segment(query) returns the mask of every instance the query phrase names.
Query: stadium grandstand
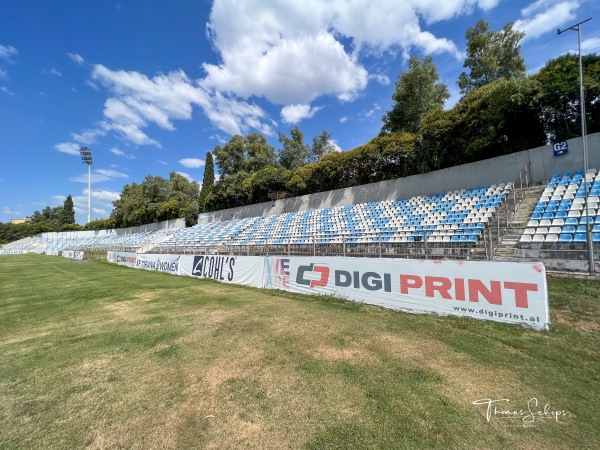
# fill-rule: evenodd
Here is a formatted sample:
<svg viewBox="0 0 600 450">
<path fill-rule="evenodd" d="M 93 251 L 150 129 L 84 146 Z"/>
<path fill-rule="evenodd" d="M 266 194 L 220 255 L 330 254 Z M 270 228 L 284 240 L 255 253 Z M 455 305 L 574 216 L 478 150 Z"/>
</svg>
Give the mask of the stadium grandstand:
<svg viewBox="0 0 600 450">
<path fill-rule="evenodd" d="M 141 253 L 264 255 L 302 255 L 491 260 L 543 260 L 549 269 L 584 269 L 587 254 L 586 227 L 588 223 L 594 245 L 600 246 L 600 175 L 596 169 L 555 172 L 546 176 L 547 171 L 560 166 L 573 170 L 581 162 L 575 150 L 569 158 L 555 159 L 545 147 L 418 176 L 350 188 L 351 195 L 337 195 L 335 191 L 305 196 L 303 208 L 298 206 L 299 198 L 282 200 L 282 205 L 258 205 L 200 215 L 198 225 L 186 229 L 182 221 L 116 230 L 46 233 L 5 245 L 0 253 L 36 252 L 56 255 L 65 250 L 90 252 L 127 251 Z M 420 188 L 423 179 L 448 179 L 463 176 L 462 184 L 468 183 L 468 172 L 474 181 L 493 174 L 506 180 L 493 184 L 399 197 L 397 191 L 433 190 L 435 182 Z M 350 202 L 366 195 L 371 196 L 369 201 Z M 600 142 L 600 134 L 592 135 L 595 146 Z M 287 207 L 295 210 L 283 211 Z"/>
</svg>

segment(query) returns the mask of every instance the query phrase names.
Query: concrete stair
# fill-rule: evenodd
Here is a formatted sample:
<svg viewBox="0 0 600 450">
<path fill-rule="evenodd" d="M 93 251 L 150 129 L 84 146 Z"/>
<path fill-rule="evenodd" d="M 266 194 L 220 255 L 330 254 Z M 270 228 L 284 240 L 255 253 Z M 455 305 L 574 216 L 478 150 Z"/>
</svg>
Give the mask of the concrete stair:
<svg viewBox="0 0 600 450">
<path fill-rule="evenodd" d="M 530 186 L 524 190 L 525 194 L 521 203 L 517 205 L 517 210 L 507 226 L 501 227 L 500 232 L 500 243 L 495 249 L 493 256 L 493 260 L 508 261 L 515 261 L 518 259 L 514 256 L 514 252 L 525 229 L 533 211 L 541 195 L 545 188 L 545 185 Z"/>
</svg>

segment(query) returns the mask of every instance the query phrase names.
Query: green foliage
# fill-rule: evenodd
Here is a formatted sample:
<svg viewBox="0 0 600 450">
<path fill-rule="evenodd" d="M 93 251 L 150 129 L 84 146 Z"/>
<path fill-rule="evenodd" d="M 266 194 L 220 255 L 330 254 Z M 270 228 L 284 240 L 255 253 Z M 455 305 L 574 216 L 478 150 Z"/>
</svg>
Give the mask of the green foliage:
<svg viewBox="0 0 600 450">
<path fill-rule="evenodd" d="M 71 225 L 75 224 L 75 213 L 73 201 L 72 196 L 68 195 L 64 202 L 62 210 L 60 216 L 60 225 L 64 226 L 65 225 Z"/>
<path fill-rule="evenodd" d="M 466 33 L 467 45 L 467 55 L 463 66 L 469 69 L 469 73 L 464 72 L 459 76 L 458 85 L 463 95 L 471 91 L 501 78 L 525 78 L 525 67 L 524 60 L 520 53 L 521 48 L 519 43 L 526 34 L 513 29 L 513 23 L 508 23 L 499 31 L 489 30 L 489 23 L 481 18 L 474 27 L 468 28 Z"/>
<path fill-rule="evenodd" d="M 544 129 L 552 140 L 560 141 L 573 138 L 581 135 L 581 121 L 578 56 L 574 54 L 566 54 L 547 62 L 545 66 L 531 78 L 539 83 L 539 98 Z M 600 56 L 593 54 L 582 56 L 585 93 L 585 106 L 587 122 L 587 132 L 592 133 L 600 131 Z"/>
<path fill-rule="evenodd" d="M 211 152 L 207 152 L 205 165 L 203 178 L 202 187 L 199 197 L 198 203 L 199 211 L 204 213 L 205 209 L 205 202 L 208 195 L 212 190 L 214 186 L 215 179 L 214 170 L 214 165 L 213 158 Z"/>
<path fill-rule="evenodd" d="M 248 201 L 248 197 L 243 185 L 244 181 L 249 175 L 247 172 L 242 171 L 231 175 L 223 177 L 216 182 L 214 187 L 207 197 L 205 203 L 207 211 L 212 211 L 246 205 Z"/>
<path fill-rule="evenodd" d="M 199 185 L 195 182 L 191 182 L 179 174 L 172 172 L 168 181 L 161 177 L 147 176 L 141 184 L 133 183 L 124 187 L 119 199 L 113 202 L 114 207 L 111 217 L 116 228 L 135 226 L 183 217 L 186 217 L 186 224 L 191 225 L 197 223 Z"/>
<path fill-rule="evenodd" d="M 84 227 L 84 230 L 105 230 L 112 229 L 116 228 L 115 224 L 114 219 L 111 218 L 107 219 L 99 219 L 88 222 Z"/>
<path fill-rule="evenodd" d="M 306 164 L 309 160 L 311 156 L 311 151 L 309 146 L 304 143 L 304 133 L 296 126 L 290 130 L 290 137 L 287 137 L 284 133 L 279 133 L 279 141 L 283 146 L 279 153 L 279 162 L 282 167 L 292 170 L 300 167 Z"/>
<path fill-rule="evenodd" d="M 233 175 L 241 171 L 252 173 L 265 167 L 276 165 L 275 149 L 268 143 L 265 137 L 257 133 L 253 133 L 245 137 L 238 135 L 233 136 L 223 147 L 216 146 L 213 151 L 219 170 L 221 177 Z"/>
<path fill-rule="evenodd" d="M 269 201 L 274 199 L 277 193 L 281 192 L 286 190 L 286 185 L 283 177 L 285 169 L 272 167 L 266 167 L 254 173 L 244 180 L 243 184 L 249 203 L 256 203 Z"/>
<path fill-rule="evenodd" d="M 422 125 L 422 143 L 415 155 L 415 166 L 419 171 L 423 172 L 494 157 L 544 145 L 546 138 L 539 116 L 539 111 L 534 101 L 537 91 L 537 83 L 528 79 L 506 79 L 502 78 L 466 94 L 451 110 L 434 112 L 424 118 Z"/>
<path fill-rule="evenodd" d="M 309 158 L 310 162 L 316 163 L 320 161 L 324 156 L 332 153 L 336 151 L 336 149 L 332 143 L 331 134 L 324 130 L 321 134 L 313 137 L 313 143 L 311 149 L 311 154 Z"/>
<path fill-rule="evenodd" d="M 78 224 L 74 223 L 69 223 L 67 224 L 63 224 L 59 227 L 59 231 L 80 231 L 84 229 L 83 227 Z"/>
<path fill-rule="evenodd" d="M 398 76 L 393 97 L 394 104 L 391 110 L 382 117 L 383 122 L 382 133 L 394 133 L 402 131 L 413 133 L 419 133 L 422 119 L 425 115 L 435 110 L 442 108 L 445 102 L 450 96 L 447 86 L 442 83 L 438 83 L 439 74 L 431 56 L 427 56 L 421 59 L 413 55 L 409 61 L 409 69 Z"/>
<path fill-rule="evenodd" d="M 34 224 L 41 222 L 46 222 L 50 224 L 53 229 L 62 226 L 63 214 L 63 206 L 53 207 L 47 206 L 41 211 L 35 211 L 31 218 L 31 222 Z"/>
</svg>

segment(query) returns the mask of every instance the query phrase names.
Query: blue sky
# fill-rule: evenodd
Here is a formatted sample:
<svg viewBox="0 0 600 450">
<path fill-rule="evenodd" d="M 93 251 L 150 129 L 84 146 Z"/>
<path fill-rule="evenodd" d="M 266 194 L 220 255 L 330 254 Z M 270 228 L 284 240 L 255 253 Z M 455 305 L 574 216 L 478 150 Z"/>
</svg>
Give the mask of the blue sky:
<svg viewBox="0 0 600 450">
<path fill-rule="evenodd" d="M 92 149 L 92 219 L 107 218 L 125 183 L 141 182 L 147 174 L 166 177 L 174 170 L 201 183 L 206 152 L 227 141 L 233 134 L 260 131 L 278 149 L 277 132 L 287 133 L 296 124 L 304 131 L 307 143 L 324 129 L 330 132 L 336 146 L 346 151 L 366 142 L 380 131 L 382 115 L 389 109 L 395 81 L 410 55 L 432 54 L 441 76 L 453 95 L 448 105 L 458 101 L 457 77 L 462 71 L 466 29 L 484 17 L 496 30 L 511 21 L 528 33 L 521 46 L 529 73 L 538 70 L 547 60 L 578 48 L 575 31 L 557 37 L 556 30 L 593 16 L 582 28 L 583 53 L 600 53 L 600 3 L 595 0 L 377 0 L 332 1 L 312 0 L 220 0 L 212 1 L 104 0 L 21 0 L 1 5 L 0 24 L 0 223 L 29 215 L 48 206 L 61 206 L 67 194 L 74 196 L 77 222 L 84 225 L 87 219 L 87 167 L 80 161 L 79 148 L 84 145 Z"/>
</svg>

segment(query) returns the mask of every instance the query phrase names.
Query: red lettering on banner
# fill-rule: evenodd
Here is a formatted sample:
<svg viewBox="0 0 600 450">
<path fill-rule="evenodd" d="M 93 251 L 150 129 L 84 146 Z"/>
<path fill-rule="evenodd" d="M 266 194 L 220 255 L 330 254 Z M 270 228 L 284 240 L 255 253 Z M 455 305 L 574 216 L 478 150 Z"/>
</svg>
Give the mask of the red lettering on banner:
<svg viewBox="0 0 600 450">
<path fill-rule="evenodd" d="M 474 302 L 479 302 L 479 294 L 481 293 L 488 303 L 493 304 L 502 305 L 502 298 L 501 285 L 500 281 L 490 281 L 490 290 L 481 280 L 468 279 L 469 301 Z"/>
<path fill-rule="evenodd" d="M 505 288 L 514 290 L 515 296 L 516 306 L 523 308 L 528 308 L 528 299 L 527 292 L 529 291 L 538 292 L 538 285 L 533 283 L 509 282 L 505 282 L 504 285 Z"/>
<path fill-rule="evenodd" d="M 408 295 L 411 290 L 420 289 L 424 288 L 424 296 L 434 298 L 438 295 L 445 299 L 454 300 L 465 301 L 468 289 L 468 300 L 471 302 L 479 302 L 480 297 L 486 300 L 489 304 L 498 305 L 502 305 L 507 295 L 506 290 L 512 290 L 514 293 L 515 305 L 520 308 L 528 308 L 528 292 L 538 292 L 539 286 L 534 283 L 513 282 L 509 281 L 503 282 L 495 280 L 489 281 L 489 285 L 482 280 L 457 278 L 453 279 L 445 277 L 409 275 L 405 274 L 400 274 L 400 293 Z"/>
<path fill-rule="evenodd" d="M 445 299 L 453 299 L 449 292 L 452 287 L 452 282 L 449 278 L 441 277 L 425 276 L 425 290 L 426 296 L 430 297 L 434 297 L 434 292 L 436 291 Z"/>
<path fill-rule="evenodd" d="M 413 275 L 400 275 L 400 292 L 403 294 L 408 294 L 408 289 L 412 288 L 416 289 L 421 288 L 423 283 L 421 277 Z"/>
<path fill-rule="evenodd" d="M 455 289 L 454 287 L 455 295 L 455 300 L 459 300 L 464 301 L 466 297 L 465 296 L 465 280 L 461 278 L 456 278 L 455 281 Z"/>
</svg>

